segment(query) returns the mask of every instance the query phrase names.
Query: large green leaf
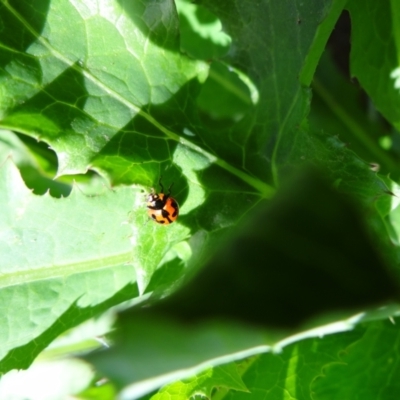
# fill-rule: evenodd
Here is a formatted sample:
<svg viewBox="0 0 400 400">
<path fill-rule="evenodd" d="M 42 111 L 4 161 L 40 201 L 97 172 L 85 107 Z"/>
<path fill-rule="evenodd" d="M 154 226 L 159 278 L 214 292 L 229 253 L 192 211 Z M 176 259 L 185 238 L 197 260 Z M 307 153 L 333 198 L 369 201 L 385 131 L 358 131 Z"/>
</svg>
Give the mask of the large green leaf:
<svg viewBox="0 0 400 400">
<path fill-rule="evenodd" d="M 327 364 L 321 372 L 321 376 L 314 381 L 311 389 L 316 400 L 329 399 L 354 398 L 358 396 L 365 398 L 387 399 L 396 398 L 400 390 L 398 377 L 399 373 L 398 351 L 399 331 L 395 320 L 387 321 L 374 322 L 368 326 L 362 338 L 347 349 L 337 361 Z"/>
<path fill-rule="evenodd" d="M 1 9 L 3 32 L 2 65 L 4 69 L 2 89 L 2 105 L 3 125 L 35 136 L 48 142 L 57 151 L 60 164 L 58 173 L 69 173 L 86 171 L 101 150 L 117 135 L 124 135 L 121 131 L 136 116 L 139 121 L 153 127 L 153 134 L 145 132 L 143 147 L 137 146 L 135 156 L 130 161 L 136 164 L 149 158 L 146 140 L 167 144 L 176 141 L 177 135 L 155 120 L 149 113 L 150 105 L 155 106 L 171 101 L 183 87 L 192 80 L 207 71 L 206 65 L 191 60 L 178 53 L 178 20 L 173 2 L 103 2 L 95 3 L 54 1 L 38 2 L 3 2 Z"/>
<path fill-rule="evenodd" d="M 131 188 L 121 188 L 115 191 L 105 190 L 102 195 L 87 197 L 75 186 L 69 197 L 60 199 L 51 198 L 49 194 L 37 196 L 27 189 L 12 162 L 8 159 L 0 169 L 1 205 L 1 277 L 0 281 L 1 315 L 0 337 L 2 342 L 1 353 L 1 372 L 14 368 L 26 368 L 37 354 L 68 326 L 78 323 L 116 303 L 137 294 L 135 270 L 132 265 L 134 254 L 130 241 L 132 234 L 130 226 L 126 223 L 133 204 L 140 194 Z M 40 336 L 39 343 L 33 340 Z"/>
</svg>

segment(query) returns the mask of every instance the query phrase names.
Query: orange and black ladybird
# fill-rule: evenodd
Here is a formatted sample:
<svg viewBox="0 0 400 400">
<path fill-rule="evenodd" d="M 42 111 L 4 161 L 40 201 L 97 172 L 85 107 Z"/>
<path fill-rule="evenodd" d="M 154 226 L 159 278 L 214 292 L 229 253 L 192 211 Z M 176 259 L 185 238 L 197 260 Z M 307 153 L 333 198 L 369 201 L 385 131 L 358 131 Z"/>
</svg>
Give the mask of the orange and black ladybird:
<svg viewBox="0 0 400 400">
<path fill-rule="evenodd" d="M 179 206 L 177 202 L 171 195 L 171 189 L 173 185 L 172 183 L 168 190 L 168 194 L 164 194 L 164 188 L 161 182 L 161 177 L 159 183 L 162 191 L 158 194 L 153 192 L 149 194 L 147 200 L 147 204 L 148 214 L 151 219 L 160 224 L 167 225 L 174 222 L 178 218 L 179 212 Z"/>
</svg>

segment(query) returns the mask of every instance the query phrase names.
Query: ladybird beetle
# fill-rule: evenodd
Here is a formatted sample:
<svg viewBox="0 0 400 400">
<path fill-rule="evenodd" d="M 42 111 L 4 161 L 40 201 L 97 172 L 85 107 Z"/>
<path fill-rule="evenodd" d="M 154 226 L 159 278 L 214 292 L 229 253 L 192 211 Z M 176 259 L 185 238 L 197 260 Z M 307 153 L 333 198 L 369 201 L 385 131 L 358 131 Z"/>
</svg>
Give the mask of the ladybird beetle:
<svg viewBox="0 0 400 400">
<path fill-rule="evenodd" d="M 148 216 L 152 219 L 157 223 L 166 225 L 171 223 L 175 221 L 178 217 L 179 213 L 179 207 L 177 202 L 174 198 L 170 196 L 172 184 L 171 185 L 168 190 L 168 194 L 164 194 L 164 188 L 161 182 L 161 177 L 159 183 L 161 188 L 161 192 L 159 194 L 155 193 L 151 193 L 148 195 L 147 202 Z"/>
</svg>

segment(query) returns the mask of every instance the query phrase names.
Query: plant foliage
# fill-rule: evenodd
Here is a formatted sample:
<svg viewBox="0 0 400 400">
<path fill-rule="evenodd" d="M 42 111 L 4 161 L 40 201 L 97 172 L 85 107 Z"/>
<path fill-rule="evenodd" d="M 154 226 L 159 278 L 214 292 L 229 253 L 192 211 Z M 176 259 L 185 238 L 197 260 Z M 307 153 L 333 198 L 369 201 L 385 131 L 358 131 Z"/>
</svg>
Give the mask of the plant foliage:
<svg viewBox="0 0 400 400">
<path fill-rule="evenodd" d="M 0 0 L 0 326 L 0 399 L 62 399 L 73 395 L 83 399 L 187 399 L 199 396 L 216 399 L 391 399 L 399 396 L 398 316 L 400 240 L 399 185 L 400 173 L 400 65 L 400 6 L 396 1 L 354 0 L 175 0 Z M 165 227 L 147 219 L 146 194 L 158 190 L 160 180 L 180 205 L 179 220 Z M 338 40 L 338 33 L 346 33 L 351 25 L 350 48 Z"/>
</svg>

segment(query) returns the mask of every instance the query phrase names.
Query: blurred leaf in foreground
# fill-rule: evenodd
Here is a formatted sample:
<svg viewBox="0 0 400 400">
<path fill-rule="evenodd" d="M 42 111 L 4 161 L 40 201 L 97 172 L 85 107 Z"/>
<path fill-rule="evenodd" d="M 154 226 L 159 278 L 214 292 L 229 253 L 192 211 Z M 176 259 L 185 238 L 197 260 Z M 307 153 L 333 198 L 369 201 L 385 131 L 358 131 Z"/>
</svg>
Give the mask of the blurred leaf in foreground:
<svg viewBox="0 0 400 400">
<path fill-rule="evenodd" d="M 238 233 L 220 244 L 220 249 L 204 269 L 172 296 L 148 308 L 134 309 L 121 315 L 115 348 L 88 357 L 102 372 L 122 387 L 165 374 L 169 375 L 168 379 L 179 378 L 183 368 L 192 373 L 208 364 L 214 365 L 243 357 L 247 355 L 270 350 L 271 346 L 301 326 L 307 326 L 314 317 L 331 315 L 331 321 L 346 317 L 369 306 L 375 306 L 398 297 L 398 289 L 375 248 L 363 222 L 351 201 L 331 188 L 320 174 L 312 170 L 304 170 L 286 184 L 269 205 L 263 204 L 238 229 Z M 118 364 L 124 369 L 114 367 Z"/>
</svg>

